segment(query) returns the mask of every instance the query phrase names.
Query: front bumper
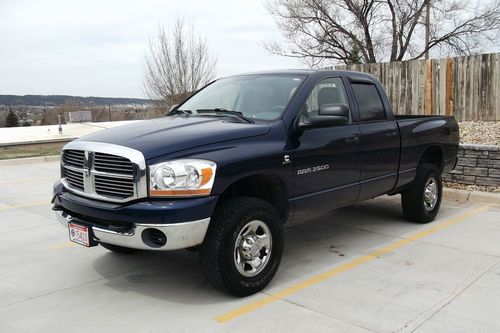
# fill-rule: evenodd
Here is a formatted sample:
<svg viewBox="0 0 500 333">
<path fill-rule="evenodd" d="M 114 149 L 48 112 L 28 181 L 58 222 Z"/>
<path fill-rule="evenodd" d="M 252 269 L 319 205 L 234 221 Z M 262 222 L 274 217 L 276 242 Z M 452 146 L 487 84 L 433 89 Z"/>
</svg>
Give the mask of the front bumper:
<svg viewBox="0 0 500 333">
<path fill-rule="evenodd" d="M 134 224 L 132 228 L 126 231 L 114 231 L 103 227 L 91 226 L 93 235 L 96 241 L 120 246 L 130 248 L 146 250 L 173 250 L 191 247 L 202 243 L 209 225 L 210 218 L 189 222 L 169 224 Z M 79 219 L 75 218 L 61 210 L 55 212 L 57 220 L 65 227 L 71 222 L 89 224 Z M 150 229 L 162 232 L 166 237 L 166 242 L 163 246 L 159 246 L 149 240 L 147 234 Z"/>
<path fill-rule="evenodd" d="M 208 228 L 213 211 L 217 202 L 218 197 L 209 197 L 173 200 L 159 199 L 145 199 L 123 204 L 112 203 L 93 200 L 76 195 L 66 190 L 59 181 L 54 186 L 54 210 L 58 221 L 66 227 L 70 222 L 82 224 L 91 228 L 90 234 L 96 241 L 129 248 L 152 250 L 172 250 L 191 247 L 202 243 Z M 164 245 L 154 241 L 159 237 L 167 240 Z"/>
</svg>

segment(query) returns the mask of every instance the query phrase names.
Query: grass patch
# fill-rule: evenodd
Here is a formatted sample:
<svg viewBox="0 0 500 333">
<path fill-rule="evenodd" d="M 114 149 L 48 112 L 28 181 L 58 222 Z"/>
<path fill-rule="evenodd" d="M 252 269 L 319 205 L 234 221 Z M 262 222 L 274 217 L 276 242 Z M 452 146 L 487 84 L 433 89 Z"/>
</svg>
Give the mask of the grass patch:
<svg viewBox="0 0 500 333">
<path fill-rule="evenodd" d="M 44 156 L 59 155 L 63 146 L 67 143 L 65 142 L 60 142 L 54 143 L 33 144 L 13 146 L 0 147 L 0 160 L 7 159 Z"/>
</svg>

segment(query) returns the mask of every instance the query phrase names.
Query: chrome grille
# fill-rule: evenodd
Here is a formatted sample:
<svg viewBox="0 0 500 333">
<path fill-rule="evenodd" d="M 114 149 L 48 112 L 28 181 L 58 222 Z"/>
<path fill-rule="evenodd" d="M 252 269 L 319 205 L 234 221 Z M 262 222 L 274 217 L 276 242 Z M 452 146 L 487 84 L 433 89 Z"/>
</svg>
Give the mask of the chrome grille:
<svg viewBox="0 0 500 333">
<path fill-rule="evenodd" d="M 122 202 L 146 196 L 146 168 L 144 159 L 141 153 L 132 149 L 110 144 L 92 142 L 76 141 L 65 146 L 62 155 L 62 169 L 63 184 L 72 191 L 86 196 L 114 202 Z M 79 149 L 70 149 L 74 147 Z"/>
</svg>

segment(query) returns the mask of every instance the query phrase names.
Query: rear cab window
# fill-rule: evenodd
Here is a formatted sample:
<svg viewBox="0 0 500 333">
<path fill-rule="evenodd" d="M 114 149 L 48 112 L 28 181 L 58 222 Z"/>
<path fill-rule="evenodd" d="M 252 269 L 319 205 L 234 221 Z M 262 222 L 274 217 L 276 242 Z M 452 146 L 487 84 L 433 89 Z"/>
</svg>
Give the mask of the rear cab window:
<svg viewBox="0 0 500 333">
<path fill-rule="evenodd" d="M 370 83 L 363 83 L 353 82 L 351 84 L 356 100 L 358 106 L 360 122 L 383 121 L 387 119 L 385 110 L 383 104 L 382 99 L 375 85 Z"/>
</svg>

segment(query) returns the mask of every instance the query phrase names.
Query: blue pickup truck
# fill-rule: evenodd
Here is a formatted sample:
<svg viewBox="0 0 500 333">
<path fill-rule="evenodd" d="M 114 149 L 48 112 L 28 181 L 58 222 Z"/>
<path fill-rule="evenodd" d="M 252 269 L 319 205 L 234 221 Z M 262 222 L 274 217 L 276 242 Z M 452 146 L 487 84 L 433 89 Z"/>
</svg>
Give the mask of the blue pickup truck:
<svg viewBox="0 0 500 333">
<path fill-rule="evenodd" d="M 379 196 L 401 194 L 404 218 L 420 223 L 432 222 L 438 212 L 442 195 L 441 174 L 452 169 L 457 161 L 459 131 L 455 118 L 444 116 L 395 116 L 382 86 L 374 76 L 358 72 L 319 70 L 291 70 L 244 74 L 215 80 L 173 109 L 163 118 L 143 121 L 91 134 L 69 143 L 63 149 L 61 159 L 61 178 L 54 186 L 53 208 L 59 221 L 68 229 L 70 240 L 89 247 L 100 245 L 113 252 L 124 254 L 139 250 L 172 250 L 186 248 L 198 250 L 203 272 L 215 287 L 238 296 L 250 295 L 264 288 L 277 272 L 284 249 L 284 224 L 294 220 L 310 219 L 337 208 Z"/>
</svg>

